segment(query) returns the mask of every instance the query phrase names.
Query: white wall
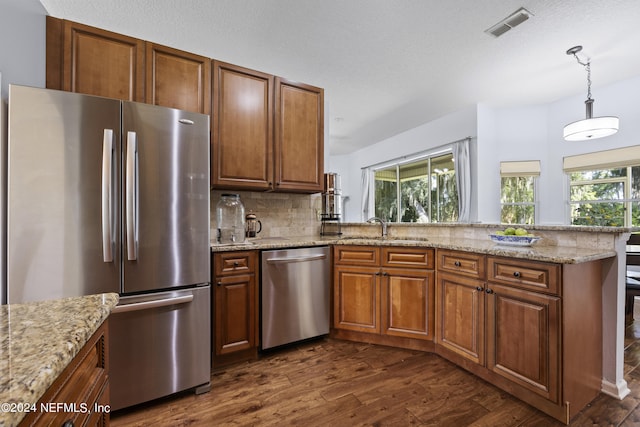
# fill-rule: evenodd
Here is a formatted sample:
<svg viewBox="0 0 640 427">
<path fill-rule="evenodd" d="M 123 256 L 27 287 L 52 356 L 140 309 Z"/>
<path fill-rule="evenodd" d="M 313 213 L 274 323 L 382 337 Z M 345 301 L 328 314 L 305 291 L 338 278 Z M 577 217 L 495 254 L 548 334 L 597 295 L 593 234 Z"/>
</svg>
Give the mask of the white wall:
<svg viewBox="0 0 640 427">
<path fill-rule="evenodd" d="M 8 84 L 17 84 L 41 87 L 45 87 L 46 24 L 46 11 L 38 0 L 0 0 L 0 71 L 2 75 L 2 85 L 1 89 L 2 97 L 6 102 L 8 92 Z"/>
<path fill-rule="evenodd" d="M 562 130 L 565 124 L 585 118 L 584 95 L 579 95 L 559 100 L 550 104 L 498 109 L 481 104 L 430 122 L 348 155 L 330 157 L 334 171 L 341 174 L 345 192 L 351 196 L 351 206 L 344 220 L 359 223 L 360 169 L 383 161 L 435 147 L 469 136 L 475 137 L 471 147 L 476 149 L 477 168 L 472 172 L 474 193 L 477 198 L 473 201 L 472 220 L 488 223 L 500 223 L 499 199 L 500 195 L 499 161 L 541 160 L 541 175 L 539 179 L 539 223 L 549 225 L 568 223 L 567 186 L 566 178 L 562 170 L 562 160 L 566 156 L 640 144 L 640 76 L 606 86 L 593 88 L 594 116 L 615 115 L 620 118 L 620 132 L 610 137 L 586 142 L 565 142 L 562 137 Z"/>
</svg>

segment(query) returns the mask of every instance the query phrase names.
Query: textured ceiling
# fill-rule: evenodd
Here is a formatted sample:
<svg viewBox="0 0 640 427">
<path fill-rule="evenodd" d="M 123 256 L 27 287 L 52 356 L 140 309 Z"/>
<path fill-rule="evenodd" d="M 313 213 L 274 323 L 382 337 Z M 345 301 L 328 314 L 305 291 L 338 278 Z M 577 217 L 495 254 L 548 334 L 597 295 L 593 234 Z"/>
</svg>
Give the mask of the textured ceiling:
<svg viewBox="0 0 640 427">
<path fill-rule="evenodd" d="M 209 0 L 40 0 L 50 15 L 133 36 L 325 88 L 326 106 L 325 117 L 330 129 L 329 145 L 331 155 L 348 153 L 434 119 L 477 103 L 500 107 L 520 106 L 552 102 L 566 96 L 586 93 L 586 71 L 564 52 L 573 45 L 584 45 L 583 53 L 592 59 L 593 98 L 598 100 L 598 86 L 640 75 L 640 0 Z M 532 18 L 497 39 L 483 32 L 522 6 L 533 14 Z M 583 114 L 583 106 L 577 105 L 576 114 Z M 596 101 L 594 114 L 599 114 Z"/>
</svg>

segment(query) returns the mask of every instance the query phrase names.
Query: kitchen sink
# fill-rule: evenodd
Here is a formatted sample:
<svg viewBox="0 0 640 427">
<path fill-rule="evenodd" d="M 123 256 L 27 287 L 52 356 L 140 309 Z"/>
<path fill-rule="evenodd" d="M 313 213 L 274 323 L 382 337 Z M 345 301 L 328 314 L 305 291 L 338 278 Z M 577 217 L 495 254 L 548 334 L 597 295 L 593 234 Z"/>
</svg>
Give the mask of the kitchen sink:
<svg viewBox="0 0 640 427">
<path fill-rule="evenodd" d="M 377 236 L 375 237 L 349 236 L 345 236 L 338 240 L 351 241 L 365 242 L 369 241 L 384 242 L 392 245 L 395 244 L 405 244 L 409 243 L 416 244 L 427 242 L 429 240 L 426 238 L 414 238 L 410 239 L 400 238 L 393 238 Z"/>
<path fill-rule="evenodd" d="M 288 238 L 284 237 L 256 237 L 254 238 L 250 238 L 249 241 L 284 241 L 289 240 Z"/>
</svg>

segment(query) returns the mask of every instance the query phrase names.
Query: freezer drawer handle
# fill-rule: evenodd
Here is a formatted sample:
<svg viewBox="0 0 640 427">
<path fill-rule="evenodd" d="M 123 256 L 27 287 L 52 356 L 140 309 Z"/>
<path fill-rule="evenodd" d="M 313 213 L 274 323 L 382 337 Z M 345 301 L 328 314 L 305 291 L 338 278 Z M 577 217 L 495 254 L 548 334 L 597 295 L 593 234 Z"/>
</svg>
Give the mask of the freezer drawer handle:
<svg viewBox="0 0 640 427">
<path fill-rule="evenodd" d="M 291 263 L 300 262 L 304 262 L 325 259 L 328 257 L 325 255 L 314 255 L 310 256 L 293 257 L 281 258 L 272 258 L 265 260 L 269 264 Z"/>
<path fill-rule="evenodd" d="M 127 304 L 115 307 L 111 312 L 112 314 L 128 312 L 161 307 L 178 304 L 182 304 L 192 302 L 194 298 L 192 294 L 183 296 L 175 297 L 159 300 L 148 301 L 137 303 Z"/>
<path fill-rule="evenodd" d="M 126 215 L 127 259 L 133 261 L 137 259 L 137 215 L 136 211 L 137 197 L 137 169 L 136 164 L 137 142 L 137 137 L 135 132 L 127 131 L 127 148 L 126 171 Z"/>
<path fill-rule="evenodd" d="M 111 229 L 112 221 L 112 170 L 113 148 L 113 129 L 104 129 L 103 136 L 102 180 L 102 231 L 103 259 L 104 263 L 113 262 L 112 243 L 112 233 Z"/>
</svg>

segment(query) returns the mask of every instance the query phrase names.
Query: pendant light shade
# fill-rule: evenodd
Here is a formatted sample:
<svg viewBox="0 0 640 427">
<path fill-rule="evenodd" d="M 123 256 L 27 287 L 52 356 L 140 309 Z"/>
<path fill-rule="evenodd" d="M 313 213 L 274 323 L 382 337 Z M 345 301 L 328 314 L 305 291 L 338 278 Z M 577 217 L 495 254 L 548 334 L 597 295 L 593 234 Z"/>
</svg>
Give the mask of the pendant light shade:
<svg viewBox="0 0 640 427">
<path fill-rule="evenodd" d="M 592 111 L 593 99 L 589 99 L 585 101 L 586 107 L 586 119 L 569 123 L 564 127 L 563 136 L 566 141 L 580 141 L 600 138 L 612 135 L 618 131 L 619 125 L 619 118 L 614 116 L 592 117 Z"/>
<path fill-rule="evenodd" d="M 564 127 L 563 136 L 566 141 L 581 141 L 601 138 L 615 134 L 619 128 L 619 121 L 618 117 L 613 116 L 593 117 L 593 105 L 594 101 L 591 97 L 591 85 L 590 62 L 583 63 L 576 54 L 582 50 L 582 46 L 576 46 L 569 49 L 566 53 L 575 57 L 579 64 L 586 68 L 588 76 L 587 81 L 588 85 L 587 98 L 585 102 L 586 112 L 586 119 L 577 121 L 568 124 Z"/>
</svg>

